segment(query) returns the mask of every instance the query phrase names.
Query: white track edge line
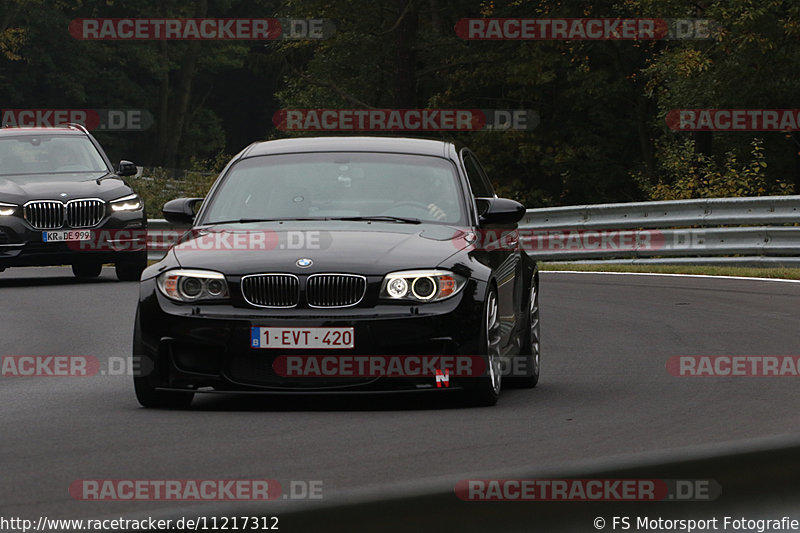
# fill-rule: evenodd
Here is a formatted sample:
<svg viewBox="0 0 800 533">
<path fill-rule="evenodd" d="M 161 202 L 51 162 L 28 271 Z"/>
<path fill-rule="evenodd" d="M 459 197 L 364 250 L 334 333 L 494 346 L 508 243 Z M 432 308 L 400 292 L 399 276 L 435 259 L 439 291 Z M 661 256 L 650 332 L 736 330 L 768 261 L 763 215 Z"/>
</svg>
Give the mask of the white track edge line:
<svg viewBox="0 0 800 533">
<path fill-rule="evenodd" d="M 796 283 L 800 283 L 800 279 L 767 278 L 735 276 L 715 275 L 691 274 L 669 273 L 624 272 L 583 271 L 555 270 L 540 270 L 540 273 L 594 274 L 617 275 L 661 276 L 685 277 L 694 278 L 731 279 L 736 280 L 759 281 L 783 282 Z"/>
</svg>

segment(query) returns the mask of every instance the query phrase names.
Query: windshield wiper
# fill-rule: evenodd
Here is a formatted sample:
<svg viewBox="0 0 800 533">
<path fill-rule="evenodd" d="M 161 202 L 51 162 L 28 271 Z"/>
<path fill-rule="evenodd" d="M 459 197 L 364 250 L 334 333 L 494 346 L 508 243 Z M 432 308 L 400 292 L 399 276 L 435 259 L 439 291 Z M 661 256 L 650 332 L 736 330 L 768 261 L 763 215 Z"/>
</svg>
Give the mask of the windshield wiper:
<svg viewBox="0 0 800 533">
<path fill-rule="evenodd" d="M 413 224 L 420 224 L 421 220 L 417 218 L 407 217 L 402 217 L 383 215 L 375 215 L 373 216 L 362 216 L 340 217 L 330 217 L 329 220 L 356 221 L 380 221 L 395 222 Z"/>
<path fill-rule="evenodd" d="M 421 220 L 416 218 L 391 216 L 385 215 L 376 215 L 372 216 L 327 217 L 306 217 L 294 218 L 290 217 L 284 218 L 244 218 L 210 222 L 202 225 L 208 226 L 226 224 L 241 224 L 248 223 L 269 222 L 296 221 L 329 221 L 333 220 L 342 221 L 379 221 L 403 223 L 414 224 L 421 224 Z"/>
<path fill-rule="evenodd" d="M 285 218 L 244 218 L 210 222 L 202 225 L 238 224 L 264 222 L 299 221 L 308 221 L 329 220 L 322 217 L 315 217 L 297 218 L 287 217 Z"/>
</svg>

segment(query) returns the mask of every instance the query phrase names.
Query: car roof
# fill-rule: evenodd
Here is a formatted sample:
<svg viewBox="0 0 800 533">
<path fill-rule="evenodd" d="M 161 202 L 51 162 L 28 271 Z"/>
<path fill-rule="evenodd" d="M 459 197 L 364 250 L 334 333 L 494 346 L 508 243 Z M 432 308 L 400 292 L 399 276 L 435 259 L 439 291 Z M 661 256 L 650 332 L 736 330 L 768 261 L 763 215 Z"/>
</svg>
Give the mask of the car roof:
<svg viewBox="0 0 800 533">
<path fill-rule="evenodd" d="M 4 127 L 0 128 L 0 136 L 38 135 L 45 133 L 48 134 L 75 135 L 83 135 L 85 132 L 78 127 L 69 125 L 65 125 L 63 126 L 39 127 Z"/>
<path fill-rule="evenodd" d="M 283 139 L 254 143 L 245 150 L 241 157 L 294 153 L 313 152 L 337 152 L 335 151 L 398 153 L 447 157 L 449 148 L 453 144 L 446 141 L 415 138 L 363 136 L 331 136 L 329 137 L 307 137 Z"/>
</svg>

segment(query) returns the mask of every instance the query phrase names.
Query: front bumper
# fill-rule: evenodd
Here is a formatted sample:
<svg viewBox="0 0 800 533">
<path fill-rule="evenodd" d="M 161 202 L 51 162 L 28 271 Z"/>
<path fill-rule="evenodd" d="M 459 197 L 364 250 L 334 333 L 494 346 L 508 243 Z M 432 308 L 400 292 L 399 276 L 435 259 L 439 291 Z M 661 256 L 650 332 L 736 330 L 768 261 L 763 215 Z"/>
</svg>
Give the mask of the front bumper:
<svg viewBox="0 0 800 533">
<path fill-rule="evenodd" d="M 330 309 L 265 309 L 239 308 L 228 305 L 181 305 L 168 300 L 156 290 L 154 278 L 141 282 L 141 295 L 134 341 L 134 353 L 140 373 L 155 387 L 182 390 L 212 387 L 216 392 L 360 392 L 445 389 L 452 390 L 468 386 L 474 379 L 453 377 L 443 387 L 432 373 L 422 373 L 409 377 L 382 377 L 342 375 L 315 377 L 281 375 L 275 364 L 280 357 L 315 356 L 339 357 L 352 356 L 421 356 L 475 356 L 479 353 L 482 309 L 483 305 L 478 296 L 485 293 L 485 284 L 472 280 L 458 296 L 441 302 L 415 306 L 411 305 L 381 304 L 368 308 Z M 304 350 L 259 349 L 251 347 L 251 327 L 353 327 L 355 341 L 353 349 Z"/>
<path fill-rule="evenodd" d="M 146 219 L 141 210 L 132 212 L 120 212 L 106 218 L 98 226 L 83 229 L 92 231 L 92 239 L 82 244 L 78 242 L 43 242 L 43 230 L 34 229 L 23 218 L 15 216 L 0 217 L 0 268 L 19 266 L 48 266 L 72 264 L 83 261 L 110 263 L 146 256 Z M 128 239 L 117 243 L 119 234 L 128 235 Z M 67 227 L 53 231 L 72 230 Z"/>
</svg>

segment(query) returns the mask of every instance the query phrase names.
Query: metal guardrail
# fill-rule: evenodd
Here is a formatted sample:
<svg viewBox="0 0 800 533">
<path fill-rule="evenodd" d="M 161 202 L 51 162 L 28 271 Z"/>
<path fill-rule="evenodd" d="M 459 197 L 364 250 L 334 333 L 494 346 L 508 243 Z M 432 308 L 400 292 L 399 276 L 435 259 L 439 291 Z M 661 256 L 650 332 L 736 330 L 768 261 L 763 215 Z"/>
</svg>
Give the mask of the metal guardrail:
<svg viewBox="0 0 800 533">
<path fill-rule="evenodd" d="M 785 225 L 800 223 L 800 195 L 742 198 L 730 198 L 587 205 L 537 209 L 530 209 L 520 224 L 522 247 L 535 259 L 545 261 L 681 264 L 715 264 L 759 266 L 775 265 L 800 266 L 800 227 Z"/>
<path fill-rule="evenodd" d="M 672 228 L 684 226 L 708 226 L 758 224 L 779 224 L 800 222 L 800 195 L 785 196 L 771 196 L 740 198 L 723 198 L 585 205 L 534 209 L 528 211 L 519 226 L 532 229 L 620 229 L 643 228 Z"/>
<path fill-rule="evenodd" d="M 164 219 L 149 219 L 147 223 L 148 225 L 148 232 L 155 230 L 158 231 L 173 231 L 188 230 L 189 226 L 183 226 L 179 227 L 170 223 Z M 156 249 L 148 248 L 148 260 L 159 260 L 164 257 L 166 251 L 162 249 Z"/>
<path fill-rule="evenodd" d="M 681 264 L 715 264 L 759 266 L 779 265 L 800 267 L 800 227 L 786 224 L 800 224 L 800 195 L 741 198 L 729 198 L 586 205 L 548 208 L 529 209 L 519 226 L 521 246 L 535 259 L 545 261 Z M 155 230 L 178 230 L 163 219 L 149 220 L 149 228 Z M 163 257 L 164 251 L 154 250 L 149 253 L 151 260 Z"/>
</svg>

